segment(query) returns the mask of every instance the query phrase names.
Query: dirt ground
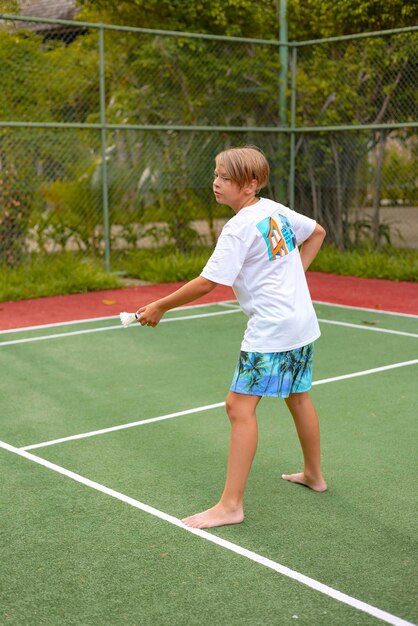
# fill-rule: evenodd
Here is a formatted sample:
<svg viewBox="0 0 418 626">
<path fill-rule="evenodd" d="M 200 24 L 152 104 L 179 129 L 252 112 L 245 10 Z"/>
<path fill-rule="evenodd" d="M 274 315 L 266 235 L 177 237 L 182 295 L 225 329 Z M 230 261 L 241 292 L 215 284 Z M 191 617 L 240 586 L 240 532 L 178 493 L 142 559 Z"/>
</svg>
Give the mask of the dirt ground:
<svg viewBox="0 0 418 626">
<path fill-rule="evenodd" d="M 418 206 L 402 206 L 398 207 L 381 207 L 380 211 L 381 223 L 390 225 L 390 231 L 392 244 L 397 247 L 418 248 Z M 196 221 L 191 224 L 201 235 L 205 236 L 206 240 L 210 245 L 209 233 L 207 224 L 202 221 Z M 214 226 L 216 234 L 219 235 L 223 225 L 228 220 L 224 219 L 216 219 Z M 372 209 L 365 208 L 363 211 L 364 216 L 370 218 L 372 214 Z"/>
<path fill-rule="evenodd" d="M 418 207 L 409 206 L 411 207 L 381 207 L 380 211 L 381 223 L 389 224 L 390 228 L 392 244 L 397 247 L 418 248 Z M 372 213 L 372 209 L 364 209 L 364 215 L 370 217 Z"/>
<path fill-rule="evenodd" d="M 389 224 L 392 244 L 397 247 L 418 248 L 418 207 L 381 207 L 380 212 L 381 218 L 381 222 Z M 212 245 L 212 243 L 207 222 L 203 220 L 191 221 L 191 226 L 198 232 L 207 245 Z M 124 239 L 117 237 L 122 228 L 117 225 L 112 225 L 112 233 L 114 240 L 112 246 L 113 249 L 121 249 L 125 247 L 126 243 Z M 139 237 L 137 243 L 137 248 L 146 248 L 155 246 L 155 240 L 149 237 Z M 214 219 L 214 231 L 217 238 L 228 218 Z M 27 245 L 29 252 L 39 251 L 39 248 L 33 236 L 29 238 Z M 76 241 L 71 238 L 67 241 L 66 250 L 80 250 Z M 57 247 L 52 239 L 45 244 L 46 251 L 51 252 L 56 251 Z M 362 217 L 372 218 L 372 208 L 364 208 L 362 211 Z M 163 226 L 163 222 L 155 222 L 154 227 Z M 159 244 L 165 243 L 164 237 Z"/>
</svg>

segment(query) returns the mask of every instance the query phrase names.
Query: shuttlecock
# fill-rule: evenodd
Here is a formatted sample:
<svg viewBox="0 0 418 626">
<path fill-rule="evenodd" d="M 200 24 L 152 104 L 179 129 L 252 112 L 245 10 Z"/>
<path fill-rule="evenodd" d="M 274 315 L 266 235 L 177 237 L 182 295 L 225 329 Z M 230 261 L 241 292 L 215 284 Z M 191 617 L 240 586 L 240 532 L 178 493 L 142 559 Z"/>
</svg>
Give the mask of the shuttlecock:
<svg viewBox="0 0 418 626">
<path fill-rule="evenodd" d="M 120 314 L 120 320 L 122 324 L 126 329 L 130 324 L 139 319 L 139 317 L 136 313 L 122 312 Z"/>
</svg>

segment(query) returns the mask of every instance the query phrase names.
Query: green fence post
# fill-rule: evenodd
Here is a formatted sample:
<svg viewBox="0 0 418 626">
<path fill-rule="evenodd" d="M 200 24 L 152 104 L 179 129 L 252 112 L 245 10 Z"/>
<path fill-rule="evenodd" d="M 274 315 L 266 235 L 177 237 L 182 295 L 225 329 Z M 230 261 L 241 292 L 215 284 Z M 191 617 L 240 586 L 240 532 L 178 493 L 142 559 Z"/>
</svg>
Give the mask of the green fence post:
<svg viewBox="0 0 418 626">
<path fill-rule="evenodd" d="M 279 89 L 279 118 L 281 127 L 285 127 L 288 125 L 287 116 L 287 97 L 288 75 L 288 48 L 287 44 L 288 40 L 287 11 L 287 0 L 280 0 L 279 23 L 279 37 L 280 43 L 279 50 L 280 66 Z M 284 204 L 286 201 L 286 186 L 284 178 L 284 171 L 279 164 L 279 177 L 277 182 L 278 200 Z M 286 139 L 281 132 L 278 139 L 278 150 L 279 162 L 284 158 Z"/>
<path fill-rule="evenodd" d="M 110 239 L 109 216 L 108 187 L 107 156 L 106 116 L 105 99 L 105 73 L 104 50 L 104 30 L 102 25 L 98 28 L 99 42 L 99 72 L 100 94 L 100 119 L 101 141 L 101 158 L 102 180 L 102 193 L 104 238 L 105 248 L 104 254 L 105 264 L 105 270 L 110 273 Z"/>
<path fill-rule="evenodd" d="M 289 184 L 289 205 L 291 209 L 294 209 L 295 197 L 295 153 L 296 131 L 296 84 L 297 62 L 297 49 L 294 45 L 292 48 L 291 63 L 291 118 L 290 149 L 290 161 Z"/>
<path fill-rule="evenodd" d="M 288 45 L 280 45 L 280 82 L 279 109 L 280 121 L 283 126 L 287 126 L 287 85 L 288 63 Z M 279 34 L 280 44 L 287 44 L 288 40 L 287 13 L 286 15 L 287 5 L 287 0 L 280 0 L 280 30 Z"/>
</svg>

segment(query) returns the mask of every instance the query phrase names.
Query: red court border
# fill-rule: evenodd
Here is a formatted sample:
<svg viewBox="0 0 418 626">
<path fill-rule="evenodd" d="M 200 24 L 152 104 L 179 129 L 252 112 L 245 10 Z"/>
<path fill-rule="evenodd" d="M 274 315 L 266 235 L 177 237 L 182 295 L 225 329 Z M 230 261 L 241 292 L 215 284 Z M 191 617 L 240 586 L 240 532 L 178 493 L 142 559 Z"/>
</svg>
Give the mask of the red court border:
<svg viewBox="0 0 418 626">
<path fill-rule="evenodd" d="M 134 311 L 142 305 L 168 294 L 183 284 L 179 282 L 140 286 L 111 290 L 98 291 L 80 294 L 58 296 L 0 303 L 0 330 L 5 330 L 30 326 L 117 315 L 123 310 Z M 418 315 L 418 283 L 388 281 L 390 280 L 360 278 L 315 272 L 308 272 L 307 277 L 312 299 L 316 301 L 409 314 Z M 220 285 L 206 296 L 194 302 L 196 304 L 207 303 L 235 299 L 232 289 Z"/>
</svg>

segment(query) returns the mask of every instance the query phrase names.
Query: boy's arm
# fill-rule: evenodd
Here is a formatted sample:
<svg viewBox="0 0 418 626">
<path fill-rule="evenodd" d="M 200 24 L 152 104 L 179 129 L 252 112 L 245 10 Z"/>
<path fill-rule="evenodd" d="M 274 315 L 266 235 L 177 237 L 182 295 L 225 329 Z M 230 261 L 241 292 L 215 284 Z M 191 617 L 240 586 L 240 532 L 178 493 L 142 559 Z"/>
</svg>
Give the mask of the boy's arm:
<svg viewBox="0 0 418 626">
<path fill-rule="evenodd" d="M 141 325 L 145 325 L 156 326 L 166 311 L 193 301 L 210 292 L 218 285 L 216 283 L 200 276 L 185 284 L 180 288 L 169 295 L 139 308 L 137 312 Z"/>
<path fill-rule="evenodd" d="M 305 272 L 316 256 L 321 246 L 326 235 L 326 232 L 324 228 L 317 223 L 312 233 L 303 243 L 300 252 L 303 267 Z"/>
</svg>

